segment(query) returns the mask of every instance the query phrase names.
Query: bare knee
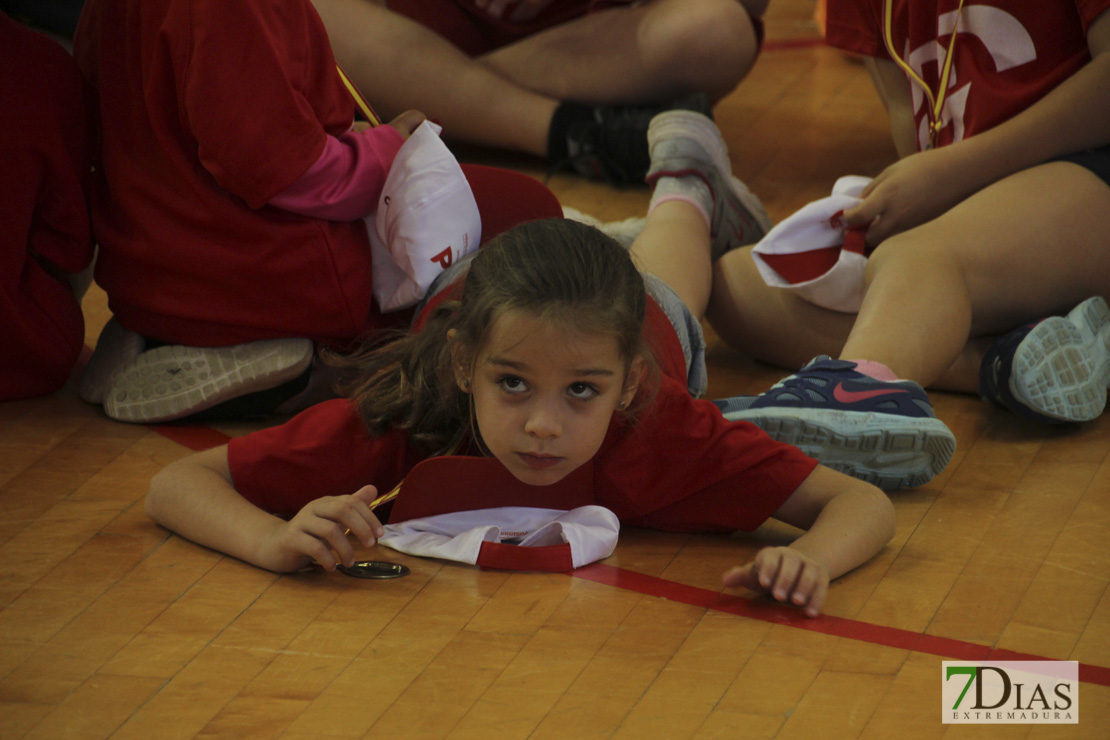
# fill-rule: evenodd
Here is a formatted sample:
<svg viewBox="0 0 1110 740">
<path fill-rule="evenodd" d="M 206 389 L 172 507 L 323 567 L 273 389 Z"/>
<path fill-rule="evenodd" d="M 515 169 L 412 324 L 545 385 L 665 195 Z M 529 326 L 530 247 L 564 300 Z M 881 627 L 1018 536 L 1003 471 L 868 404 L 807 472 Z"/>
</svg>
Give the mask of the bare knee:
<svg viewBox="0 0 1110 740">
<path fill-rule="evenodd" d="M 957 243 L 939 234 L 930 232 L 929 224 L 888 238 L 875 248 L 867 260 L 865 270 L 865 282 L 869 287 L 886 274 L 921 271 L 931 275 L 946 274 L 950 280 L 964 271 Z"/>
<path fill-rule="evenodd" d="M 708 0 L 696 3 L 682 0 L 677 3 L 660 3 L 657 21 L 646 25 L 641 35 L 641 41 L 655 59 L 661 79 L 671 78 L 676 87 L 706 92 L 715 100 L 730 92 L 751 69 L 757 56 L 758 46 L 752 16 L 739 0 Z"/>
</svg>

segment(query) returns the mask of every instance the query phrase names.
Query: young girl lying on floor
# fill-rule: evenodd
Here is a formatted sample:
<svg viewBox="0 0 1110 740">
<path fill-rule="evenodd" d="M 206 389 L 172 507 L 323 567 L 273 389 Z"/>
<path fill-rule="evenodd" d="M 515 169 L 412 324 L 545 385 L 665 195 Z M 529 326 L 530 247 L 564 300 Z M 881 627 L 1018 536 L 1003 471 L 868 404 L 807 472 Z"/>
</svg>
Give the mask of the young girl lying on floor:
<svg viewBox="0 0 1110 740">
<path fill-rule="evenodd" d="M 355 560 L 348 533 L 372 547 L 384 531 L 368 503 L 395 486 L 422 459 L 445 454 L 493 457 L 524 484 L 547 486 L 592 462 L 594 503 L 610 509 L 624 524 L 674 531 L 728 532 L 755 529 L 771 516 L 807 531 L 787 547 L 764 547 L 752 561 L 724 573 L 725 585 L 762 590 L 815 616 L 821 608 L 829 581 L 869 560 L 893 535 L 893 507 L 876 487 L 825 467 L 749 424 L 726 421 L 712 403 L 694 398 L 705 387 L 700 317 L 708 297 L 712 236 L 706 211 L 730 210 L 730 222 L 751 237 L 763 228 L 752 200 L 737 180 L 727 177 L 728 201 L 704 208 L 686 188 L 691 162 L 712 160 L 702 149 L 724 144 L 696 133 L 703 119 L 685 111 L 658 116 L 650 136 L 656 194 L 646 227 L 629 252 L 592 227 L 559 218 L 530 222 L 501 235 L 441 277 L 409 334 L 345 358 L 341 363 L 354 377 L 349 398 L 317 404 L 281 426 L 263 430 L 172 464 L 153 479 L 146 506 L 153 519 L 186 537 L 273 571 L 294 571 L 314 561 L 329 570 Z"/>
</svg>

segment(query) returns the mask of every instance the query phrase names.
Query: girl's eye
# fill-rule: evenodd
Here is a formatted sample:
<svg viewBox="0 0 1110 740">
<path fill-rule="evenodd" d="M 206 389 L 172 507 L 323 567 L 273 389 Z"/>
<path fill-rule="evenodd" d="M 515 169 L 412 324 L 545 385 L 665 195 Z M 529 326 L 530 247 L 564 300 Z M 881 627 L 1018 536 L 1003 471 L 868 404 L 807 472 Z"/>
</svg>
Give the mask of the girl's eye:
<svg viewBox="0 0 1110 740">
<path fill-rule="evenodd" d="M 526 392 L 527 386 L 524 380 L 515 376 L 505 376 L 496 381 L 503 391 L 516 394 Z"/>
<path fill-rule="evenodd" d="M 597 396 L 599 392 L 596 387 L 588 383 L 582 382 L 571 383 L 568 389 L 568 394 L 577 399 L 583 400 L 587 400 Z"/>
</svg>

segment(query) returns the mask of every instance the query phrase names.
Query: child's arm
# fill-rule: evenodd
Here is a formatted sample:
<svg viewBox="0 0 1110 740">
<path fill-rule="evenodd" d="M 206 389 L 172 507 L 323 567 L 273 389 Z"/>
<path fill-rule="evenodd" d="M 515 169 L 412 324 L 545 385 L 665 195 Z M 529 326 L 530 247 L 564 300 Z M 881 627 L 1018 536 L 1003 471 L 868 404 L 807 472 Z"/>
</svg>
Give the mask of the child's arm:
<svg viewBox="0 0 1110 740">
<path fill-rule="evenodd" d="M 1003 178 L 1060 156 L 1110 144 L 1110 33 L 1110 11 L 1104 11 L 1088 29 L 1087 40 L 1092 60 L 1046 95 L 1014 117 L 984 132 L 942 148 L 909 154 L 882 172 L 863 192 L 864 203 L 845 212 L 845 222 L 851 226 L 870 224 L 868 244 L 877 244 L 892 235 L 934 219 L 979 190 Z M 898 71 L 893 62 L 876 60 L 875 78 L 884 82 L 881 92 L 897 91 L 897 95 L 909 94 L 908 81 L 900 88 L 892 83 Z"/>
<path fill-rule="evenodd" d="M 146 499 L 146 512 L 158 523 L 188 539 L 264 568 L 279 572 L 295 571 L 315 561 L 331 572 L 339 562 L 349 566 L 354 560 L 354 551 L 346 534 L 348 530 L 367 547 L 374 545 L 384 531 L 367 504 L 378 495 L 374 486 L 366 486 L 351 495 L 319 498 L 309 503 L 288 522 L 259 509 L 240 495 L 233 486 L 226 445 L 183 458 L 169 465 L 153 478 Z"/>
<path fill-rule="evenodd" d="M 886 494 L 872 485 L 819 465 L 775 513 L 774 518 L 808 531 L 787 547 L 770 547 L 762 549 L 751 562 L 734 568 L 723 575 L 724 585 L 731 587 L 742 587 L 769 593 L 777 600 L 803 607 L 807 616 L 814 617 L 819 613 L 830 581 L 868 561 L 893 537 L 895 524 L 894 508 Z"/>
<path fill-rule="evenodd" d="M 888 115 L 896 152 L 899 158 L 907 157 L 917 151 L 917 137 L 911 84 L 903 71 L 893 62 L 865 56 L 864 63 L 881 98 Z"/>
<path fill-rule="evenodd" d="M 315 163 L 293 184 L 269 200 L 269 205 L 308 217 L 337 221 L 353 221 L 363 218 L 375 210 L 390 166 L 401 146 L 425 119 L 421 112 L 409 110 L 388 123 L 374 128 L 356 126 L 341 136 L 327 136 L 323 152 Z"/>
</svg>

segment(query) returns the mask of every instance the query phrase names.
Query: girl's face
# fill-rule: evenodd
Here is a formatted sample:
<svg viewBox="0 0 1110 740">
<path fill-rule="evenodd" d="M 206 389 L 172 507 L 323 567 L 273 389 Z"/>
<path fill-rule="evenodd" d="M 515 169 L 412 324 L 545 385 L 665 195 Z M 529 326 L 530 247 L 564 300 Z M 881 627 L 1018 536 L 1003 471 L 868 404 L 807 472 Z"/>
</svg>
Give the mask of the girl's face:
<svg viewBox="0 0 1110 740">
<path fill-rule="evenodd" d="M 638 362 L 631 369 L 621 357 L 615 336 L 582 333 L 543 321 L 524 311 L 507 311 L 495 321 L 485 345 L 476 353 L 472 377 L 460 376 L 460 387 L 472 393 L 477 424 L 487 449 L 522 482 L 534 485 L 553 484 L 594 457 L 604 439 L 614 412 L 622 402 L 627 405 L 634 397 L 642 363 Z"/>
</svg>

